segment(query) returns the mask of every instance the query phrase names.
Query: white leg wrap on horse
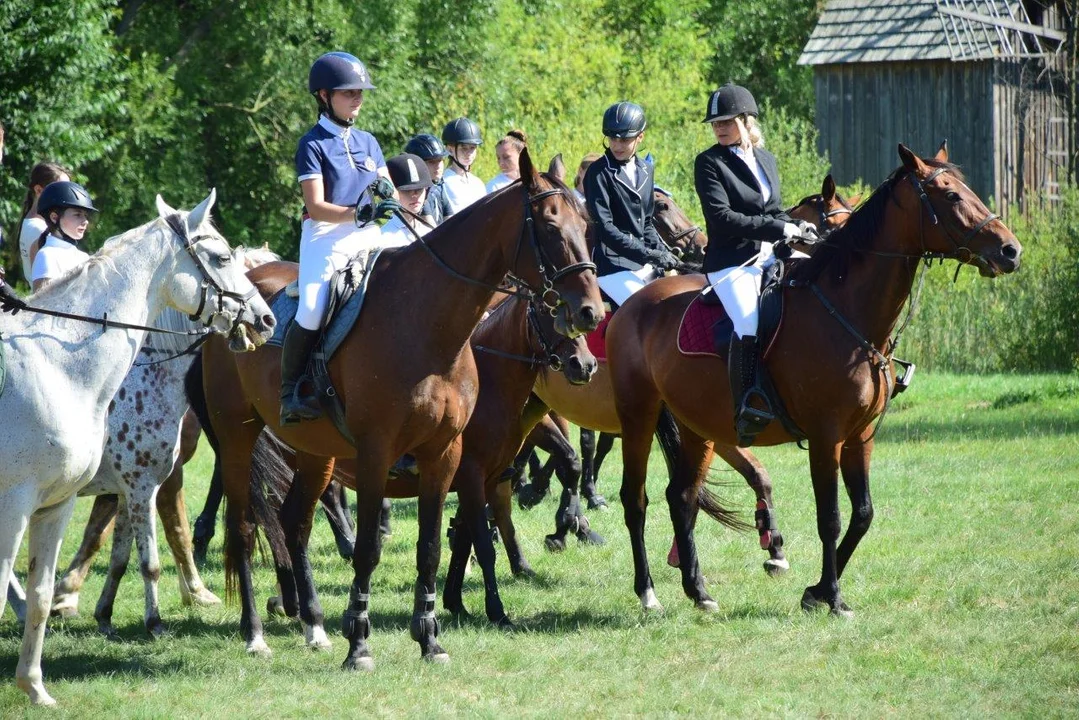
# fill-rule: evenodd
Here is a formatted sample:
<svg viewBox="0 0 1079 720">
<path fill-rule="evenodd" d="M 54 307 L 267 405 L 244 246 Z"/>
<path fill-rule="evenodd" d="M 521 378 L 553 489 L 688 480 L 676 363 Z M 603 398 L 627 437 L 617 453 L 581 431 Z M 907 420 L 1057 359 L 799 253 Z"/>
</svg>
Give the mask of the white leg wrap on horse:
<svg viewBox="0 0 1079 720">
<path fill-rule="evenodd" d="M 320 222 L 309 219 L 303 222 L 300 246 L 300 270 L 298 282 L 300 294 L 296 320 L 304 329 L 315 330 L 320 328 L 329 298 L 328 282 L 335 271 L 345 266 L 350 258 L 362 250 L 369 250 L 379 245 L 381 237 L 380 229 L 374 225 L 359 229 L 348 223 L 340 224 Z"/>
</svg>

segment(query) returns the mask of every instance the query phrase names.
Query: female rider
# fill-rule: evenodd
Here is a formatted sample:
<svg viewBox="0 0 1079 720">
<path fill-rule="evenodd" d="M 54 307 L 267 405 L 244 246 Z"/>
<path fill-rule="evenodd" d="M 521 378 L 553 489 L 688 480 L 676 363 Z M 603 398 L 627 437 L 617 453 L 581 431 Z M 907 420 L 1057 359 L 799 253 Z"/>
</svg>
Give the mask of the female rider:
<svg viewBox="0 0 1079 720">
<path fill-rule="evenodd" d="M 37 253 L 34 260 L 31 275 L 32 290 L 36 291 L 89 260 L 89 255 L 79 247 L 88 227 L 91 218 L 98 212 L 88 192 L 80 184 L 69 181 L 57 181 L 46 186 L 37 201 L 38 211 L 45 220 L 46 228 L 37 241 Z"/>
<path fill-rule="evenodd" d="M 443 188 L 452 214 L 456 213 L 486 195 L 486 188 L 482 180 L 470 172 L 479 147 L 483 142 L 479 127 L 475 122 L 466 117 L 460 117 L 447 124 L 442 133 L 442 140 L 449 152 L 450 165 L 445 172 Z"/>
</svg>

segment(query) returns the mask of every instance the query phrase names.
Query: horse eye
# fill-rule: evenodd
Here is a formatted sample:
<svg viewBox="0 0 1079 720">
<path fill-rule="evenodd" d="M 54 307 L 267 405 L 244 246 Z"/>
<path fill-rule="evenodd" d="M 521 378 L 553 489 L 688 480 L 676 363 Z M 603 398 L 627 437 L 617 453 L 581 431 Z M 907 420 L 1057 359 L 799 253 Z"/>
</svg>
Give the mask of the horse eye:
<svg viewBox="0 0 1079 720">
<path fill-rule="evenodd" d="M 953 203 L 957 203 L 961 201 L 961 197 L 958 192 L 952 191 L 946 192 L 946 197 L 949 201 Z"/>
<path fill-rule="evenodd" d="M 215 261 L 218 267 L 223 267 L 228 266 L 231 262 L 231 255 L 227 254 L 221 254 L 216 256 Z"/>
<path fill-rule="evenodd" d="M 666 203 L 658 203 L 656 206 L 656 210 L 661 212 L 665 212 L 669 209 Z"/>
</svg>

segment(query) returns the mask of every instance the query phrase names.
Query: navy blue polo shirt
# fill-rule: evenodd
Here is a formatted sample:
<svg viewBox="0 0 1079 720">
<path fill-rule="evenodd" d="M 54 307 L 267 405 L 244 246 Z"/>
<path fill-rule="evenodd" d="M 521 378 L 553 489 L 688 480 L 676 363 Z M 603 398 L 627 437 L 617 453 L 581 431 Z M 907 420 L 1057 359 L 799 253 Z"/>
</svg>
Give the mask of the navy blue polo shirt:
<svg viewBox="0 0 1079 720">
<path fill-rule="evenodd" d="M 377 179 L 377 169 L 385 167 L 385 160 L 378 142 L 372 134 L 354 127 L 348 128 L 337 125 L 325 115 L 300 140 L 295 158 L 298 181 L 321 178 L 324 190 L 324 197 L 327 202 L 342 206 L 355 205 L 366 188 Z"/>
</svg>

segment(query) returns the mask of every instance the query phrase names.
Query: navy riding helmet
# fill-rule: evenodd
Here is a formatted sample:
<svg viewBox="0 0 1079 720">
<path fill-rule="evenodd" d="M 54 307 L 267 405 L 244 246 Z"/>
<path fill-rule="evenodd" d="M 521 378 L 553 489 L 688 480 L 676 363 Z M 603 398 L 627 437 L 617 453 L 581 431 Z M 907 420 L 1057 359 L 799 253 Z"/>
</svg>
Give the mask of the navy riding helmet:
<svg viewBox="0 0 1079 720">
<path fill-rule="evenodd" d="M 416 155 L 425 160 L 440 159 L 450 155 L 440 140 L 433 135 L 424 133 L 413 136 L 404 147 L 404 152 Z"/>
<path fill-rule="evenodd" d="M 375 89 L 365 65 L 356 57 L 348 53 L 336 51 L 327 53 L 319 57 L 312 65 L 309 72 L 308 87 L 310 93 L 315 94 L 320 90 L 336 90 Z"/>
<path fill-rule="evenodd" d="M 711 94 L 706 111 L 706 116 L 702 122 L 707 123 L 730 120 L 741 115 L 758 115 L 758 106 L 752 94 L 744 87 L 730 83 L 726 83 Z"/>
<path fill-rule="evenodd" d="M 51 225 L 50 212 L 54 210 L 62 210 L 66 208 L 77 208 L 96 213 L 98 209 L 93 205 L 93 201 L 86 189 L 79 184 L 71 181 L 58 181 L 49 184 L 44 189 L 38 199 L 38 213 Z"/>
<path fill-rule="evenodd" d="M 604 113 L 602 127 L 604 136 L 610 138 L 634 138 L 640 135 L 646 128 L 647 124 L 643 107 L 631 102 L 623 101 L 610 106 Z"/>
<path fill-rule="evenodd" d="M 466 117 L 460 117 L 446 124 L 442 132 L 442 139 L 443 143 L 456 145 L 461 144 L 481 145 L 483 141 L 478 124 Z"/>
</svg>

